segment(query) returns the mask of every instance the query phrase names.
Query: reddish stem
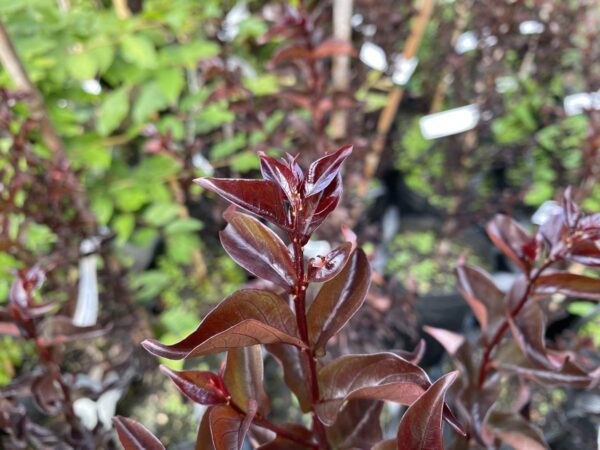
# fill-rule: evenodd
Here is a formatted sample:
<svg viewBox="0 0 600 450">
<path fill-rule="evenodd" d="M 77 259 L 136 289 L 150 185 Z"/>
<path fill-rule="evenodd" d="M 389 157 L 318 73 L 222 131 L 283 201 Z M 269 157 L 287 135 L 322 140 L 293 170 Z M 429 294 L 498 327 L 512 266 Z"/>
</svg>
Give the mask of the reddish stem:
<svg viewBox="0 0 600 450">
<path fill-rule="evenodd" d="M 478 388 L 481 388 L 485 382 L 487 375 L 493 352 L 504 336 L 509 327 L 509 322 L 506 317 L 485 349 L 479 369 L 478 384 Z M 546 260 L 533 275 L 528 274 L 527 287 L 523 295 L 515 307 L 510 312 L 510 318 L 513 319 L 520 313 L 530 296 L 535 283 L 544 270 L 546 269 L 558 259 L 558 257 L 553 257 Z"/>
</svg>

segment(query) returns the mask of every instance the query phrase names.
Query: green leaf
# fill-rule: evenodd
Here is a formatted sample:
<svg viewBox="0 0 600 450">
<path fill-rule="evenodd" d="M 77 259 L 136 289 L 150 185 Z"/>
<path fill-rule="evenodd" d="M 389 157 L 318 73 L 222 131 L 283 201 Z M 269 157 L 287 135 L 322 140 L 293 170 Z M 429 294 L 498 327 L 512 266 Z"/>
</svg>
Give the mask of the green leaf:
<svg viewBox="0 0 600 450">
<path fill-rule="evenodd" d="M 99 109 L 97 120 L 97 130 L 100 135 L 104 136 L 108 135 L 118 128 L 127 115 L 129 108 L 129 100 L 128 91 L 124 88 L 113 91 L 107 95 Z"/>
<path fill-rule="evenodd" d="M 191 262 L 194 250 L 198 249 L 200 243 L 198 238 L 196 235 L 189 233 L 181 233 L 179 234 L 168 234 L 166 240 L 168 256 L 176 263 L 187 264 Z"/>
<path fill-rule="evenodd" d="M 134 175 L 135 179 L 155 185 L 156 185 L 157 180 L 164 180 L 176 174 L 181 168 L 180 163 L 171 157 L 164 155 L 156 155 L 144 158 L 137 168 Z"/>
<path fill-rule="evenodd" d="M 149 224 L 157 227 L 165 225 L 175 219 L 179 213 L 181 208 L 177 203 L 154 203 L 145 210 L 143 216 L 144 220 Z"/>
<path fill-rule="evenodd" d="M 90 41 L 89 42 L 86 51 L 95 61 L 99 72 L 104 73 L 111 65 L 114 60 L 115 50 L 113 43 L 105 36 L 100 35 Z"/>
<path fill-rule="evenodd" d="M 30 223 L 26 229 L 26 240 L 25 247 L 35 253 L 39 252 L 43 253 L 47 252 L 56 241 L 57 237 L 50 229 L 50 228 L 44 225 L 35 223 Z"/>
<path fill-rule="evenodd" d="M 178 219 L 167 225 L 164 230 L 166 234 L 171 234 L 188 233 L 201 230 L 203 226 L 202 222 L 197 219 L 191 218 L 181 218 L 183 219 Z"/>
<path fill-rule="evenodd" d="M 135 219 L 134 214 L 128 213 L 126 214 L 122 214 L 114 218 L 112 222 L 112 228 L 117 236 L 117 242 L 120 244 L 124 244 L 129 238 L 135 226 Z"/>
<path fill-rule="evenodd" d="M 246 144 L 246 136 L 242 133 L 238 133 L 231 138 L 222 140 L 218 142 L 212 147 L 210 151 L 210 155 L 211 159 L 220 159 L 230 155 L 243 148 Z M 254 159 L 258 159 L 255 156 Z"/>
<path fill-rule="evenodd" d="M 219 54 L 219 47 L 216 43 L 209 41 L 195 40 L 189 43 L 166 46 L 160 50 L 160 60 L 162 65 L 182 65 L 192 67 L 200 60 L 216 56 Z"/>
<path fill-rule="evenodd" d="M 114 205 L 112 201 L 108 196 L 104 195 L 100 195 L 93 198 L 91 202 L 91 207 L 99 223 L 104 225 L 108 224 L 109 221 L 112 216 L 114 209 Z"/>
<path fill-rule="evenodd" d="M 156 76 L 156 80 L 164 97 L 168 103 L 173 104 L 176 102 L 185 84 L 185 78 L 182 69 L 165 69 L 158 72 Z"/>
<path fill-rule="evenodd" d="M 245 87 L 251 91 L 255 96 L 260 96 L 271 95 L 276 94 L 279 90 L 279 83 L 278 79 L 275 75 L 271 74 L 265 74 L 260 76 L 252 78 L 248 78 L 244 79 L 243 83 Z"/>
<path fill-rule="evenodd" d="M 133 107 L 132 115 L 134 122 L 141 123 L 145 121 L 154 113 L 168 106 L 168 102 L 162 91 L 158 81 L 151 81 L 143 85 Z"/>
<path fill-rule="evenodd" d="M 147 37 L 141 34 L 137 34 L 135 35 L 127 35 L 122 38 L 121 43 L 121 49 L 123 54 L 123 58 L 128 62 L 144 68 L 154 68 L 157 63 L 157 53 L 151 40 Z"/>
<path fill-rule="evenodd" d="M 127 212 L 131 212 L 139 210 L 149 200 L 146 192 L 142 187 L 135 185 L 117 188 L 113 192 L 116 206 L 122 211 Z"/>
<path fill-rule="evenodd" d="M 150 270 L 139 274 L 135 274 L 131 279 L 131 285 L 134 290 L 137 290 L 136 295 L 140 300 L 148 300 L 156 297 L 173 282 L 170 275 L 161 271 L 155 270 Z M 161 316 L 161 320 L 165 323 L 165 315 L 169 315 L 173 309 L 168 309 Z M 194 316 L 193 320 L 196 324 L 196 319 Z"/>
<path fill-rule="evenodd" d="M 80 53 L 75 53 L 69 55 L 66 61 L 66 66 L 70 75 L 77 80 L 88 80 L 94 78 L 98 70 L 97 60 L 89 53 L 84 52 Z"/>
<path fill-rule="evenodd" d="M 232 157 L 230 164 L 232 170 L 239 172 L 247 172 L 251 170 L 255 170 L 259 169 L 260 165 L 259 160 L 253 152 L 243 152 Z"/>
</svg>

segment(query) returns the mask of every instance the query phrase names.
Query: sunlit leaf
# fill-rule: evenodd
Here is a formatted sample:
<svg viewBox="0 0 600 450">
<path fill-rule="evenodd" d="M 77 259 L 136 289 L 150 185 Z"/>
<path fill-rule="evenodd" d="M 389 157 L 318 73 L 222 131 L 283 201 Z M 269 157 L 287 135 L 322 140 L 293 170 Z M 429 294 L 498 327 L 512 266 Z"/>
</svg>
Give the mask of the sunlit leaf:
<svg viewBox="0 0 600 450">
<path fill-rule="evenodd" d="M 121 444 L 125 450 L 164 450 L 165 448 L 159 440 L 142 425 L 131 419 L 119 416 L 115 416 L 112 420 L 118 435 Z"/>
</svg>

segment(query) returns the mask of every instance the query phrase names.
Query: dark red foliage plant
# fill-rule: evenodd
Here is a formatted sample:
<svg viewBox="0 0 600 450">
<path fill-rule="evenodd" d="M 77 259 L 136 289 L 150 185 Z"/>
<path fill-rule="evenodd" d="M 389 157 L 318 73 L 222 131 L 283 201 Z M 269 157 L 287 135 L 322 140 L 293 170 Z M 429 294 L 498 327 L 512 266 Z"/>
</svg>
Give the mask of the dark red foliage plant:
<svg viewBox="0 0 600 450">
<path fill-rule="evenodd" d="M 565 299 L 572 298 L 600 301 L 600 279 L 593 276 L 593 269 L 600 266 L 600 213 L 584 215 L 572 198 L 571 190 L 567 188 L 561 206 L 539 228 L 535 234 L 530 234 L 509 216 L 498 215 L 486 226 L 490 239 L 520 271 L 508 291 L 504 293 L 484 270 L 461 262 L 456 271 L 459 289 L 479 322 L 481 332 L 476 346 L 464 336 L 441 329 L 430 328 L 426 330 L 446 348 L 460 374 L 453 388 L 456 392 L 453 401 L 467 429 L 471 442 L 458 437 L 454 448 L 498 448 L 501 442 L 518 450 L 535 450 L 549 448 L 540 431 L 529 420 L 533 384 L 548 388 L 559 386 L 581 389 L 596 389 L 600 378 L 600 370 L 597 366 L 597 353 L 589 340 L 581 339 L 570 342 L 546 342 L 546 326 L 550 312 L 565 304 Z"/>
<path fill-rule="evenodd" d="M 339 203 L 342 192 L 341 167 L 352 151 L 352 146 L 346 146 L 313 162 L 305 172 L 294 156 L 280 161 L 260 153 L 263 180 L 204 178 L 195 182 L 234 204 L 223 215 L 228 224 L 220 234 L 222 245 L 231 257 L 246 270 L 276 286 L 273 290 L 243 289 L 227 297 L 206 316 L 195 331 L 178 343 L 168 346 L 149 339 L 141 343 L 149 352 L 160 357 L 178 360 L 226 352 L 225 364 L 220 372 L 162 370 L 188 399 L 208 407 L 199 426 L 196 448 L 200 450 L 240 450 L 248 434 L 252 447 L 267 450 L 377 448 L 442 449 L 442 421 L 447 421 L 460 435 L 465 433 L 445 401 L 445 393 L 457 377 L 457 372 L 449 373 L 432 384 L 424 370 L 418 366 L 419 356 L 393 353 L 346 355 L 334 360 L 325 360 L 327 344 L 347 324 L 364 302 L 371 281 L 371 270 L 366 254 L 357 246 L 355 233 L 343 227 L 341 234 L 344 242 L 327 254 L 306 260 L 303 249 L 315 231 Z M 271 353 L 281 364 L 286 385 L 296 397 L 303 413 L 311 415 L 311 427 L 290 423 L 276 424 L 269 419 L 270 402 L 263 386 L 263 350 Z M 124 449 L 160 449 L 163 445 L 141 425 L 130 419 L 116 417 L 115 422 Z M 410 406 L 399 424 L 397 439 L 383 440 L 380 421 L 383 400 Z M 288 244 L 258 219 L 238 211 L 237 206 L 277 226 L 287 237 Z M 312 292 L 311 284 L 321 285 L 313 297 Z"/>
</svg>

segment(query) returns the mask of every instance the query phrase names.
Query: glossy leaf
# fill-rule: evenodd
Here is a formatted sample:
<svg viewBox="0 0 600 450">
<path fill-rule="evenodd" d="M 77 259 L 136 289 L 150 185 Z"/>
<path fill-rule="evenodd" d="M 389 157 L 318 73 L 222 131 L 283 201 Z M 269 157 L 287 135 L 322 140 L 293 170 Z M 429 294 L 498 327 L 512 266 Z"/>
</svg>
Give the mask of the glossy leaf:
<svg viewBox="0 0 600 450">
<path fill-rule="evenodd" d="M 193 401 L 203 405 L 215 405 L 227 402 L 226 396 L 223 391 L 219 388 L 220 382 L 219 378 L 216 374 L 206 371 L 174 371 L 161 364 L 160 370 L 171 378 L 180 392 Z"/>
<path fill-rule="evenodd" d="M 524 249 L 534 241 L 523 228 L 515 221 L 511 218 L 505 215 L 497 215 L 493 220 L 488 223 L 487 228 L 488 235 L 495 245 L 518 266 L 524 271 L 528 270 L 529 264 L 529 259 Z"/>
<path fill-rule="evenodd" d="M 567 255 L 567 259 L 590 267 L 600 267 L 600 243 L 597 241 L 586 240 L 575 243 L 571 248 L 571 252 Z"/>
<path fill-rule="evenodd" d="M 445 394 L 456 378 L 459 372 L 452 372 L 443 376 L 439 379 L 423 394 L 410 406 L 403 416 L 398 429 L 397 440 L 399 448 L 409 448 L 413 450 L 440 450 L 444 449 L 442 437 L 442 423 Z"/>
<path fill-rule="evenodd" d="M 256 219 L 247 215 L 229 210 L 223 215 L 229 224 L 220 234 L 221 242 L 227 253 L 241 266 L 256 276 L 272 282 L 280 286 L 289 288 L 295 284 L 296 278 L 294 266 L 289 252 L 286 246 L 279 237 Z"/>
<path fill-rule="evenodd" d="M 516 318 L 509 317 L 509 322 L 514 339 L 525 356 L 535 363 L 548 369 L 556 369 L 559 367 L 549 359 L 546 353 L 545 337 L 546 323 L 545 315 L 537 303 L 530 302 L 525 305 Z"/>
<path fill-rule="evenodd" d="M 203 415 L 198 429 L 196 441 L 195 446 L 195 450 L 216 450 L 213 444 L 209 417 L 213 407 L 208 407 L 205 411 Z"/>
<path fill-rule="evenodd" d="M 323 191 L 316 195 L 306 198 L 304 202 L 303 212 L 303 222 L 302 233 L 306 236 L 310 236 L 321 224 L 327 217 L 337 206 L 341 200 L 342 190 L 341 176 L 338 175 L 330 185 Z"/>
<path fill-rule="evenodd" d="M 250 347 L 232 349 L 228 351 L 225 370 L 223 376 L 223 381 L 232 400 L 245 411 L 249 411 L 251 399 L 259 405 L 259 412 L 264 416 L 268 415 L 269 411 L 269 401 L 263 386 L 263 361 L 261 348 L 258 344 Z"/>
<path fill-rule="evenodd" d="M 311 346 L 318 355 L 323 355 L 328 340 L 340 331 L 361 306 L 364 301 L 370 285 L 371 273 L 368 260 L 362 249 L 357 249 L 353 254 L 343 270 L 335 277 L 323 285 L 310 307 L 307 314 L 308 329 Z"/>
<path fill-rule="evenodd" d="M 507 372 L 517 374 L 526 379 L 540 383 L 549 386 L 568 386 L 574 388 L 585 389 L 597 385 L 600 379 L 597 373 L 589 374 L 570 360 L 566 360 L 561 367 L 555 370 L 549 370 L 545 368 L 539 368 L 530 363 L 518 364 L 514 362 L 502 362 L 497 364 L 498 368 Z"/>
<path fill-rule="evenodd" d="M 536 292 L 546 294 L 561 293 L 572 297 L 600 301 L 600 279 L 581 275 L 573 274 L 566 272 L 555 272 L 542 275 L 536 280 Z"/>
<path fill-rule="evenodd" d="M 323 257 L 318 257 L 311 259 L 308 264 L 307 274 L 309 282 L 313 282 L 322 283 L 328 281 L 333 278 L 344 268 L 354 249 L 352 243 L 347 242 L 336 248 Z"/>
<path fill-rule="evenodd" d="M 490 415 L 488 424 L 496 436 L 515 450 L 545 450 L 549 448 L 544 440 L 543 435 L 540 430 L 517 414 L 510 414 L 495 412 Z"/>
<path fill-rule="evenodd" d="M 327 428 L 327 435 L 329 441 L 336 449 L 343 450 L 370 448 L 375 444 L 383 439 L 383 435 L 380 424 L 380 417 L 384 402 L 378 401 L 360 399 L 347 402 L 338 415 L 337 419 L 332 427 Z"/>
<path fill-rule="evenodd" d="M 481 269 L 473 266 L 461 264 L 457 267 L 456 272 L 457 282 L 459 290 L 471 308 L 481 327 L 482 333 L 488 337 L 493 336 L 504 319 L 504 294 L 495 284 L 489 275 Z"/>
<path fill-rule="evenodd" d="M 209 421 L 212 439 L 215 450 L 241 450 L 243 445 L 244 440 L 251 423 L 252 418 L 256 412 L 256 409 L 250 411 L 245 417 L 238 413 L 228 406 L 222 405 L 212 407 L 209 413 Z"/>
<path fill-rule="evenodd" d="M 165 448 L 161 442 L 147 429 L 139 423 L 131 419 L 119 416 L 115 416 L 112 420 L 118 435 L 119 440 L 124 449 L 125 450 L 165 450 Z"/>
<path fill-rule="evenodd" d="M 269 180 L 277 184 L 284 194 L 290 204 L 294 203 L 294 197 L 298 192 L 299 181 L 298 177 L 289 166 L 273 158 L 268 156 L 262 152 L 259 152 L 261 172 L 265 180 Z"/>
<path fill-rule="evenodd" d="M 206 189 L 216 193 L 225 199 L 238 206 L 267 220 L 285 229 L 289 229 L 290 223 L 282 204 L 278 187 L 273 182 L 268 180 L 234 179 L 204 178 L 193 180 Z"/>
<path fill-rule="evenodd" d="M 258 290 L 240 290 L 225 299 L 207 315 L 198 328 L 180 342 L 170 345 L 165 345 L 153 340 L 146 340 L 141 343 L 146 350 L 155 355 L 175 360 L 216 353 L 233 348 L 247 347 L 251 345 L 262 344 L 282 343 L 304 347 L 303 343 L 299 337 L 294 315 L 289 307 L 281 297 L 271 292 Z"/>
<path fill-rule="evenodd" d="M 277 434 L 276 438 L 258 448 L 257 450 L 309 450 L 315 448 L 310 446 L 304 445 L 294 441 L 292 441 Z M 296 424 L 283 424 L 281 428 L 307 442 L 311 442 L 313 437 L 313 433 L 302 425 Z"/>
<path fill-rule="evenodd" d="M 318 375 L 323 401 L 316 406 L 316 412 L 323 422 L 329 426 L 334 423 L 341 407 L 346 400 L 359 399 L 386 400 L 408 405 L 421 395 L 430 385 L 427 375 L 421 368 L 391 353 L 380 353 L 368 355 L 355 355 L 343 356 L 326 365 L 320 370 Z"/>
<path fill-rule="evenodd" d="M 307 381 L 306 374 L 310 372 L 310 368 L 307 363 L 306 358 L 302 357 L 301 351 L 297 347 L 286 345 L 275 344 L 266 346 L 267 350 L 276 358 L 283 368 L 284 381 L 297 398 L 301 409 L 305 414 L 311 411 L 311 394 L 307 385 Z"/>
<path fill-rule="evenodd" d="M 404 350 L 399 350 L 395 351 L 399 356 L 408 361 L 414 364 L 419 364 L 423 357 L 425 353 L 426 349 L 426 344 L 424 339 L 420 339 L 416 346 L 412 351 Z"/>
<path fill-rule="evenodd" d="M 332 154 L 324 156 L 311 164 L 308 170 L 305 183 L 305 196 L 308 197 L 315 195 L 329 187 L 334 180 L 338 176 L 341 166 L 347 157 L 352 153 L 353 145 L 348 145 L 341 148 Z"/>
</svg>

